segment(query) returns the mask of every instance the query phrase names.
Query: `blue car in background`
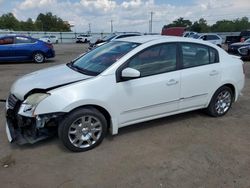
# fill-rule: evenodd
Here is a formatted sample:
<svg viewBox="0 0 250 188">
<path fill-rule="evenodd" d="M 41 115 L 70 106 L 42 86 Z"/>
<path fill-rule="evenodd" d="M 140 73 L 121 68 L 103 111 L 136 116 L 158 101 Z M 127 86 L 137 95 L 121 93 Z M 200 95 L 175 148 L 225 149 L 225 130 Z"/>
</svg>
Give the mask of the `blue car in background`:
<svg viewBox="0 0 250 188">
<path fill-rule="evenodd" d="M 15 61 L 13 62 L 22 61 L 33 61 L 37 63 L 41 63 L 45 62 L 46 59 L 55 57 L 55 52 L 53 48 L 53 45 L 30 37 L 19 35 L 7 35 L 9 36 L 0 37 L 0 62 L 6 62 Z"/>
</svg>

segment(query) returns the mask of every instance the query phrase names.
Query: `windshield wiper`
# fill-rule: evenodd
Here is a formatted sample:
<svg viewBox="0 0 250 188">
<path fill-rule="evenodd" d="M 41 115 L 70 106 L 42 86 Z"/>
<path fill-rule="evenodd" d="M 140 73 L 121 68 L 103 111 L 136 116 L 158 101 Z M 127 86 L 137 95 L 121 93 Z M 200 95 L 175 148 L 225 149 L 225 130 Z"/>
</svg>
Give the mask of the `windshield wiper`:
<svg viewBox="0 0 250 188">
<path fill-rule="evenodd" d="M 72 62 L 66 64 L 70 69 L 71 67 L 71 69 L 83 74 L 93 76 L 97 76 L 99 73 L 100 75 L 100 73 L 87 70 L 75 65 L 74 66 L 74 61 L 70 61 Z"/>
</svg>

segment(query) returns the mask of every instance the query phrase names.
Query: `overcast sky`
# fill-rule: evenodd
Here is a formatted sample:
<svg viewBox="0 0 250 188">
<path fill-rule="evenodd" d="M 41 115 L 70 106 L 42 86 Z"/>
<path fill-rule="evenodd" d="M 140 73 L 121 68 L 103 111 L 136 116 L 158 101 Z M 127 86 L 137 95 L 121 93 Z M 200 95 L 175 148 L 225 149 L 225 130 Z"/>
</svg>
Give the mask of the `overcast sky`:
<svg viewBox="0 0 250 188">
<path fill-rule="evenodd" d="M 69 21 L 75 25 L 72 29 L 73 31 L 82 32 L 87 31 L 89 23 L 91 23 L 92 32 L 110 32 L 110 20 L 113 20 L 114 31 L 131 31 L 148 32 L 149 28 L 150 11 L 154 12 L 153 17 L 153 32 L 159 33 L 163 25 L 170 23 L 177 18 L 182 17 L 195 21 L 202 17 L 206 19 L 210 25 L 218 20 L 225 19 L 233 19 L 245 16 L 250 17 L 250 0 L 0 0 L 0 14 L 11 12 L 20 20 L 26 20 L 30 17 L 34 20 L 40 12 L 45 13 L 50 11 L 60 17 L 64 20 Z"/>
</svg>

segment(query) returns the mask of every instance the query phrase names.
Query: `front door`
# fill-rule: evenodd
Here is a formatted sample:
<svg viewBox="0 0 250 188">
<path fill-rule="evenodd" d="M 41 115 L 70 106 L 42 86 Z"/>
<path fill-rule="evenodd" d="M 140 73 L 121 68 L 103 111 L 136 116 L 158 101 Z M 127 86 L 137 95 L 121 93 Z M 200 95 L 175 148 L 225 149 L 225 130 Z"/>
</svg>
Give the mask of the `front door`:
<svg viewBox="0 0 250 188">
<path fill-rule="evenodd" d="M 140 52 L 128 61 L 126 66 L 140 71 L 141 77 L 132 80 L 122 81 L 117 83 L 117 89 L 119 98 L 118 105 L 120 115 L 119 118 L 119 122 L 120 126 L 124 126 L 133 123 L 139 122 L 143 120 L 153 119 L 155 117 L 159 117 L 165 114 L 177 111 L 179 107 L 180 89 L 180 73 L 177 69 L 176 50 L 178 46 L 174 43 L 167 43 L 154 46 Z"/>
</svg>

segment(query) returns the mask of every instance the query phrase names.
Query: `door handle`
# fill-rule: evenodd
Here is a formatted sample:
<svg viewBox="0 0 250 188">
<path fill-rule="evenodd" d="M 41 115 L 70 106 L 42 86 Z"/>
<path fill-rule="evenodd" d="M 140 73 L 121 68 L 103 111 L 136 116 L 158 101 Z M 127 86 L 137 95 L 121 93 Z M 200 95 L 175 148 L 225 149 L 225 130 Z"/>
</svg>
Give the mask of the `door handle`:
<svg viewBox="0 0 250 188">
<path fill-rule="evenodd" d="M 219 74 L 219 72 L 215 70 L 211 71 L 209 74 L 210 76 L 214 76 Z"/>
<path fill-rule="evenodd" d="M 175 85 L 179 83 L 178 81 L 174 79 L 170 79 L 167 83 L 168 86 Z"/>
</svg>

